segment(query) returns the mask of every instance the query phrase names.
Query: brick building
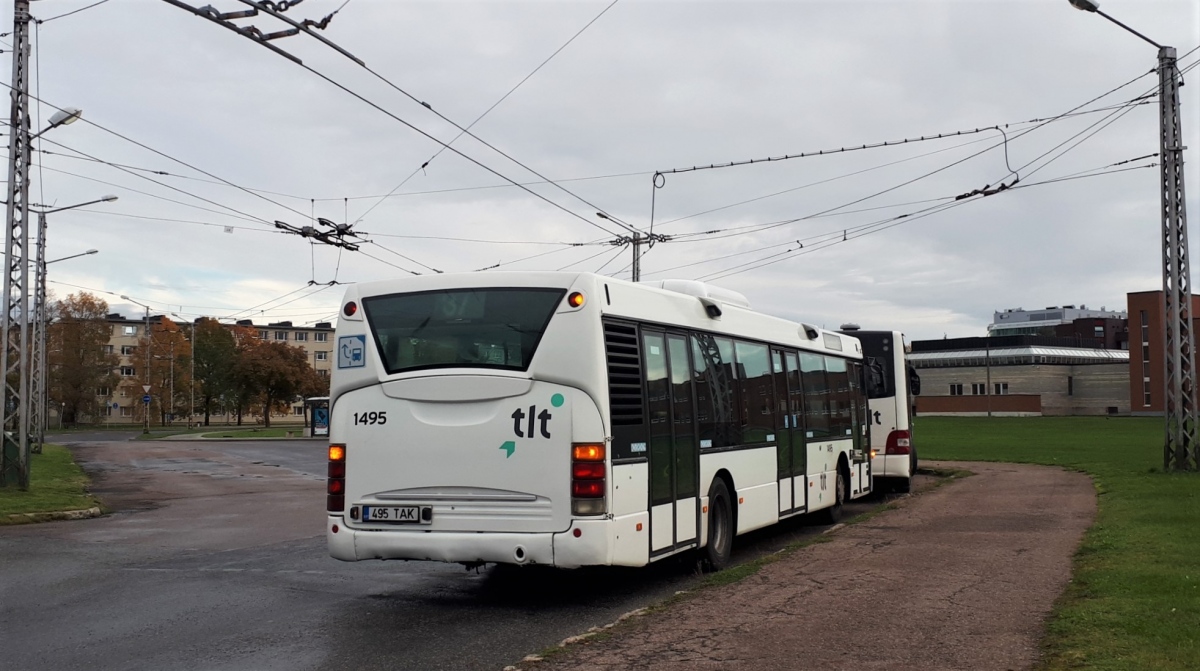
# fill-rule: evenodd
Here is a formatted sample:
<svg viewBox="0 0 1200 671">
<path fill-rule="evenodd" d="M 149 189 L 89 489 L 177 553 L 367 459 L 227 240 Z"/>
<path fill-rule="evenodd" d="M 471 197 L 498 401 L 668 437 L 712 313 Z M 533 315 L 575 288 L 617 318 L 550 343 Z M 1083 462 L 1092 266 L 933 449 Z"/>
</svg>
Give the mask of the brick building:
<svg viewBox="0 0 1200 671">
<path fill-rule="evenodd" d="M 1133 416 L 1161 416 L 1164 411 L 1165 380 L 1164 375 L 1165 320 L 1163 291 L 1130 292 L 1127 296 L 1130 316 L 1130 345 L 1131 353 L 1128 372 L 1129 392 Z M 1200 327 L 1200 296 L 1193 295 L 1191 308 L 1193 338 Z"/>
</svg>

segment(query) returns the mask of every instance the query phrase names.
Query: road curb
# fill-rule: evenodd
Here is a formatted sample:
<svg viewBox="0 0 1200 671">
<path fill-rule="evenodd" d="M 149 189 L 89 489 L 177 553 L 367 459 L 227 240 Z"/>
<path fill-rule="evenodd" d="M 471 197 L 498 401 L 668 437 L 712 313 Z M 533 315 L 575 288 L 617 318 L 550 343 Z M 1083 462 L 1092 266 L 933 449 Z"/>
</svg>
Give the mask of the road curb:
<svg viewBox="0 0 1200 671">
<path fill-rule="evenodd" d="M 7 516 L 7 524 L 24 524 L 57 521 L 89 519 L 101 516 L 102 512 L 98 506 L 86 509 L 63 511 L 11 514 Z"/>
</svg>

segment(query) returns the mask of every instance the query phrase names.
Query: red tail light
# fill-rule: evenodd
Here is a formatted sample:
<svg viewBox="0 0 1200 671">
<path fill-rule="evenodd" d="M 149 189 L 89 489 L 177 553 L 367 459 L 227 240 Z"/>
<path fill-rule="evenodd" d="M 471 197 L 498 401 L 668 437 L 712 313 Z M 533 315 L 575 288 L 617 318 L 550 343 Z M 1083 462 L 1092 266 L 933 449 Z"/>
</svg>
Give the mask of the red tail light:
<svg viewBox="0 0 1200 671">
<path fill-rule="evenodd" d="M 906 430 L 897 430 L 889 433 L 886 444 L 885 454 L 890 455 L 905 455 L 910 454 L 911 448 L 911 441 L 910 432 Z"/>
<path fill-rule="evenodd" d="M 572 477 L 577 480 L 591 480 L 604 479 L 606 474 L 605 464 L 602 462 L 598 463 L 576 462 L 572 466 Z"/>
<path fill-rule="evenodd" d="M 599 515 L 607 512 L 605 496 L 607 491 L 606 448 L 604 444 L 578 443 L 572 445 L 571 481 L 572 511 L 574 515 Z"/>
<path fill-rule="evenodd" d="M 582 498 L 591 499 L 604 497 L 605 491 L 605 483 L 601 480 L 584 480 L 572 482 L 572 496 L 575 498 Z"/>
<path fill-rule="evenodd" d="M 346 446 L 341 444 L 330 444 L 328 452 L 327 511 L 340 513 L 345 511 L 345 502 Z"/>
</svg>

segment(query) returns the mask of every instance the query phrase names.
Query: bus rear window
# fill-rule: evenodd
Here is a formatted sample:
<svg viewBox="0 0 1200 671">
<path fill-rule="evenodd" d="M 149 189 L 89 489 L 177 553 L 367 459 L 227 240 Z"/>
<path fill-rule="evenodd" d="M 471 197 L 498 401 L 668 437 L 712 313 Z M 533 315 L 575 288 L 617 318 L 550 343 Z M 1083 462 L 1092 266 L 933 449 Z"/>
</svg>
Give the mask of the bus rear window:
<svg viewBox="0 0 1200 671">
<path fill-rule="evenodd" d="M 564 289 L 518 288 L 487 288 L 443 290 L 367 297 L 362 302 L 366 317 L 387 372 L 393 374 L 418 369 L 445 367 L 478 367 L 511 370 L 526 370 L 550 319 L 565 293 Z"/>
</svg>

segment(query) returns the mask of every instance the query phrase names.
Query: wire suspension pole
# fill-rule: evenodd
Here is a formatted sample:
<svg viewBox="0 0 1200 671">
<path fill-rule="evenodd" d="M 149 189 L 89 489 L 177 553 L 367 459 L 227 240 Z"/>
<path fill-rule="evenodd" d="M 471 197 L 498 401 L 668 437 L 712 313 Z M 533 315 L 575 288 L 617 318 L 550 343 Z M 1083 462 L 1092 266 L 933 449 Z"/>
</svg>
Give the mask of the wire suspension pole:
<svg viewBox="0 0 1200 671">
<path fill-rule="evenodd" d="M 630 238 L 631 242 L 630 246 L 633 254 L 631 269 L 631 281 L 636 282 L 640 282 L 640 259 L 642 252 L 640 247 L 648 241 L 638 232 L 634 232 Z"/>
<path fill-rule="evenodd" d="M 1164 331 L 1164 379 L 1166 387 L 1164 410 L 1165 421 L 1164 470 L 1190 471 L 1200 467 L 1197 440 L 1194 335 L 1192 331 L 1192 302 L 1185 206 L 1183 157 L 1178 74 L 1175 48 L 1163 46 L 1159 50 L 1161 171 L 1164 313 L 1166 324 Z"/>
<path fill-rule="evenodd" d="M 30 369 L 31 386 L 30 397 L 33 406 L 30 419 L 30 439 L 32 453 L 41 453 L 44 441 L 47 419 L 48 380 L 47 375 L 47 336 L 48 322 L 47 318 L 46 261 L 45 250 L 46 246 L 47 219 L 44 212 L 38 212 L 37 255 L 35 266 L 35 284 L 34 291 L 32 363 Z"/>
<path fill-rule="evenodd" d="M 28 358 L 30 341 L 28 287 L 29 256 L 28 251 L 28 170 L 30 162 L 28 105 L 29 23 L 29 0 L 14 0 L 14 11 L 11 91 L 8 190 L 5 239 L 5 281 L 2 300 L 4 304 L 0 327 L 5 343 L 0 359 L 0 372 L 5 377 L 0 383 L 0 427 L 3 431 L 3 447 L 0 451 L 0 487 L 15 482 L 22 490 L 29 487 L 29 373 Z"/>
</svg>

